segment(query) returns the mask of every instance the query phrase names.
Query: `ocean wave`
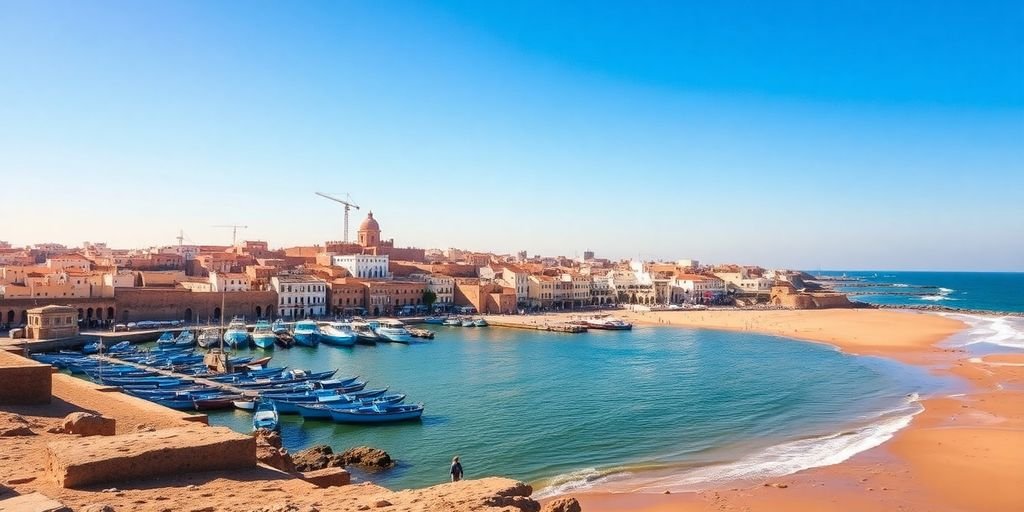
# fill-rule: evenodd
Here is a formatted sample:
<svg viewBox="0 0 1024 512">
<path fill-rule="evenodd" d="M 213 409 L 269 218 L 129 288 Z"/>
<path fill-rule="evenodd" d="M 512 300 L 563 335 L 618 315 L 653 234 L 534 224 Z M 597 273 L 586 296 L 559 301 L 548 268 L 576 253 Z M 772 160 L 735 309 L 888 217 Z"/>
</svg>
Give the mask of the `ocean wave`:
<svg viewBox="0 0 1024 512">
<path fill-rule="evenodd" d="M 920 300 L 934 301 L 953 300 L 960 300 L 955 298 L 949 297 L 943 294 L 937 295 L 925 295 L 917 298 Z"/>
<path fill-rule="evenodd" d="M 646 475 L 642 472 L 600 472 L 592 468 L 558 476 L 534 495 L 540 499 L 587 489 L 608 490 L 612 492 L 634 492 L 661 493 L 665 491 L 682 492 L 698 490 L 727 481 L 745 481 L 780 477 L 810 468 L 838 464 L 859 453 L 880 445 L 909 424 L 914 416 L 923 410 L 915 393 L 899 408 L 881 412 L 874 417 L 874 422 L 865 426 L 828 435 L 795 440 L 772 446 L 750 456 L 734 462 L 701 467 L 667 475 L 661 470 L 650 472 L 658 476 Z"/>
<path fill-rule="evenodd" d="M 945 295 L 946 295 L 956 290 L 948 288 L 942 287 L 939 288 L 939 293 Z"/>
<path fill-rule="evenodd" d="M 909 284 L 899 283 L 895 283 L 890 286 L 894 287 L 901 288 L 906 288 L 910 286 Z"/>
<path fill-rule="evenodd" d="M 947 314 L 943 315 L 958 319 L 967 324 L 969 328 L 951 338 L 950 343 L 955 346 L 965 346 L 980 343 L 987 343 L 1011 348 L 1024 349 L 1024 318 L 1007 316 L 1001 317 L 994 317 L 959 314 Z"/>
</svg>

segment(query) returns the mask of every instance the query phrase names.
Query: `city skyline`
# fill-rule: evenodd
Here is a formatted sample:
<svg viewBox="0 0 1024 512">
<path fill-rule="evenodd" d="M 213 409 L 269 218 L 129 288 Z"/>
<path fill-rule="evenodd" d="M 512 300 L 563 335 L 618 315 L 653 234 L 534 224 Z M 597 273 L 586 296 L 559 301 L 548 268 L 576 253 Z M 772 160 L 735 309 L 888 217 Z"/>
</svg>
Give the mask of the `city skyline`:
<svg viewBox="0 0 1024 512">
<path fill-rule="evenodd" d="M 341 206 L 314 196 L 314 191 L 352 195 L 355 223 L 371 209 L 398 246 L 573 256 L 590 249 L 607 258 L 691 259 L 801 268 L 1024 271 L 1024 206 L 1018 194 L 1024 187 L 1024 43 L 1018 31 L 1023 14 L 1010 3 L 926 6 L 875 4 L 847 7 L 794 3 L 769 7 L 560 5 L 398 2 L 384 6 L 314 2 L 286 8 L 266 3 L 82 4 L 70 2 L 5 2 L 0 22 L 0 62 L 17 71 L 0 83 L 7 123 L 0 123 L 0 170 L 5 182 L 3 217 L 0 239 L 15 243 L 103 241 L 117 248 L 173 244 L 180 228 L 195 243 L 227 244 L 231 233 L 213 225 L 238 223 L 250 226 L 238 238 L 267 240 L 274 246 L 309 245 L 342 238 Z"/>
</svg>

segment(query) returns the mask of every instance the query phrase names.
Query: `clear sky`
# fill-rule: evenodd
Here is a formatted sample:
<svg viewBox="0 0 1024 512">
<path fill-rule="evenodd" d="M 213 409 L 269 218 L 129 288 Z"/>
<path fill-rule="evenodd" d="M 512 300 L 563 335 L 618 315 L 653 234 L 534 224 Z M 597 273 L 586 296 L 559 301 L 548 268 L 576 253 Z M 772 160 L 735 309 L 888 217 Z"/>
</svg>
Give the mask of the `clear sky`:
<svg viewBox="0 0 1024 512">
<path fill-rule="evenodd" d="M 605 257 L 685 258 L 807 268 L 1024 270 L 1024 7 L 1018 2 L 493 2 L 0 1 L 0 239 L 14 243 L 104 241 L 119 247 L 174 243 L 179 228 L 195 243 L 228 243 L 231 233 L 212 224 L 248 224 L 245 237 L 284 246 L 342 238 L 341 208 L 312 192 L 347 193 L 359 204 L 352 231 L 369 208 L 398 245 L 574 255 L 590 248 Z"/>
</svg>

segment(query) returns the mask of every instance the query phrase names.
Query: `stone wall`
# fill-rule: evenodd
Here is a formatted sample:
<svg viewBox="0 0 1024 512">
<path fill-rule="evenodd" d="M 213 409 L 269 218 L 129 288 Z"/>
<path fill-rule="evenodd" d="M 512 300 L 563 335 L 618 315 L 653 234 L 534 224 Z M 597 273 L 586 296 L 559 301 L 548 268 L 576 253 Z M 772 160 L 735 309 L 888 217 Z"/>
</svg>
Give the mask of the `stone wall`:
<svg viewBox="0 0 1024 512">
<path fill-rule="evenodd" d="M 185 320 L 205 322 L 209 319 L 215 319 L 221 308 L 223 294 L 224 308 L 222 317 L 228 319 L 237 315 L 252 319 L 260 317 L 275 317 L 278 299 L 276 291 L 254 291 L 219 293 L 203 293 L 180 289 L 167 289 L 151 290 L 135 288 L 119 290 L 116 295 L 119 322 L 146 320 Z"/>
<path fill-rule="evenodd" d="M 0 351 L 0 405 L 33 405 L 50 403 L 52 390 L 52 380 L 53 369 L 48 365 L 41 364 L 32 360 L 4 351 Z"/>
</svg>

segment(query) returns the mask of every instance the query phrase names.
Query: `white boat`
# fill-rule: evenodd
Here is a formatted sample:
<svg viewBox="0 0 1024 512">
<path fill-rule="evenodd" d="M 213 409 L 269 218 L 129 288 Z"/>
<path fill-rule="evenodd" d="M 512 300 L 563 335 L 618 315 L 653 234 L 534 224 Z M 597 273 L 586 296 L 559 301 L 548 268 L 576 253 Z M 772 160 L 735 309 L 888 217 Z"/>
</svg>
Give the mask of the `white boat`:
<svg viewBox="0 0 1024 512">
<path fill-rule="evenodd" d="M 357 337 L 357 342 L 362 344 L 375 345 L 380 340 L 380 336 L 375 331 L 373 327 L 370 323 L 361 321 L 354 321 L 351 325 L 353 331 Z"/>
<path fill-rule="evenodd" d="M 597 315 L 584 321 L 585 325 L 590 328 L 608 330 L 632 330 L 632 324 L 608 315 Z"/>
<path fill-rule="evenodd" d="M 356 343 L 357 337 L 356 333 L 352 329 L 352 325 L 345 322 L 334 322 L 320 328 L 320 340 L 323 344 L 339 346 L 352 346 Z"/>
<path fill-rule="evenodd" d="M 244 346 L 248 344 L 249 340 L 249 333 L 246 325 L 244 321 L 241 317 L 234 317 L 228 326 L 227 330 L 224 334 L 224 340 L 227 345 L 232 347 L 237 346 Z"/>
<path fill-rule="evenodd" d="M 375 330 L 377 335 L 384 341 L 403 343 L 407 344 L 412 342 L 412 335 L 406 328 L 404 323 L 398 320 L 392 319 L 388 319 L 380 321 L 380 326 Z"/>
<path fill-rule="evenodd" d="M 198 345 L 202 348 L 211 348 L 219 345 L 221 338 L 220 329 L 215 327 L 207 328 L 202 330 L 198 338 Z"/>
<path fill-rule="evenodd" d="M 443 325 L 448 326 L 455 326 L 457 327 L 462 326 L 462 320 L 457 317 L 449 317 L 443 321 Z"/>
<path fill-rule="evenodd" d="M 288 328 L 286 323 L 282 319 L 278 319 L 273 323 L 271 328 L 272 332 L 276 334 L 280 334 L 288 332 Z"/>
<path fill-rule="evenodd" d="M 461 326 L 464 327 L 475 327 L 476 325 L 472 319 L 470 318 L 466 318 L 462 320 L 461 321 Z"/>
<path fill-rule="evenodd" d="M 260 348 L 267 349 L 273 349 L 277 336 L 277 335 L 272 332 L 269 322 L 265 320 L 259 320 L 255 325 L 254 331 L 251 336 L 255 345 Z"/>
<path fill-rule="evenodd" d="M 473 321 L 475 327 L 486 327 L 489 325 L 486 320 L 482 318 L 478 318 Z"/>
</svg>

